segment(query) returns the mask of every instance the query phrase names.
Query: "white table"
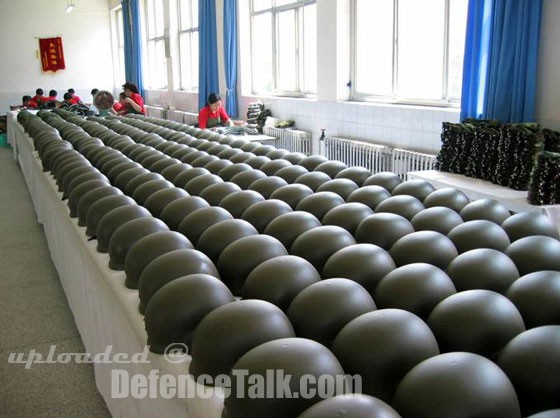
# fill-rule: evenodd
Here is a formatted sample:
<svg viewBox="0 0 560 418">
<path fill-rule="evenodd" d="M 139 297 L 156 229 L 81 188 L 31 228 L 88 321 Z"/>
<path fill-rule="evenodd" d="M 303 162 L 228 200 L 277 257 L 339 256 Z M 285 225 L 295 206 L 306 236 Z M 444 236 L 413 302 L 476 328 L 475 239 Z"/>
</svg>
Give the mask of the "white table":
<svg viewBox="0 0 560 418">
<path fill-rule="evenodd" d="M 9 116 L 10 143 L 14 150 L 14 155 L 20 165 L 33 201 L 38 221 L 43 225 L 52 259 L 57 271 L 87 352 L 93 355 L 103 353 L 110 349 L 112 353 L 126 353 L 130 356 L 143 352 L 147 339 L 143 317 L 138 311 L 138 291 L 124 287 L 125 274 L 108 269 L 109 255 L 96 252 L 96 240 L 88 241 L 84 227 L 78 227 L 76 218 L 70 218 L 68 208 L 49 173 L 44 173 L 31 140 L 13 114 Z M 149 363 L 95 363 L 94 368 L 97 387 L 104 398 L 113 417 L 220 418 L 223 407 L 223 393 L 219 390 L 201 386 L 191 379 L 187 379 L 187 393 L 203 393 L 205 397 L 177 398 L 167 399 L 159 395 L 153 399 L 149 397 L 141 398 L 130 396 L 120 399 L 112 397 L 112 370 L 125 370 L 130 376 L 137 374 L 148 377 L 151 370 L 157 370 L 160 376 L 169 375 L 178 379 L 182 375 L 187 375 L 191 357 L 187 355 L 179 357 L 177 363 L 168 362 L 163 355 L 148 353 Z"/>
<path fill-rule="evenodd" d="M 489 198 L 494 199 L 502 203 L 512 212 L 516 213 L 534 211 L 541 211 L 551 218 L 560 232 L 560 205 L 546 205 L 540 206 L 532 205 L 527 202 L 527 191 L 519 191 L 511 189 L 483 180 L 452 173 L 434 170 L 426 170 L 424 171 L 416 171 L 407 173 L 407 179 L 420 179 L 428 181 L 436 188 L 453 187 L 462 191 L 472 200 L 478 199 Z"/>
<path fill-rule="evenodd" d="M 275 140 L 276 142 L 277 138 L 272 136 L 261 134 L 257 134 L 259 135 L 246 135 L 234 136 L 237 140 L 237 138 L 241 139 L 246 140 L 249 142 L 259 142 L 264 144 L 268 144 L 272 145 Z"/>
</svg>

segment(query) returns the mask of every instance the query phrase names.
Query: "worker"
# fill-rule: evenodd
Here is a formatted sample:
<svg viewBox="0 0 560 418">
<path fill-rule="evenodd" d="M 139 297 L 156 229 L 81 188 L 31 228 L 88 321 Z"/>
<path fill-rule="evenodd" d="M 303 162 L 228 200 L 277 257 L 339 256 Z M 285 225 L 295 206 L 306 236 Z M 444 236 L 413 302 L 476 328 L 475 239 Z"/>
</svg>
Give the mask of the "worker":
<svg viewBox="0 0 560 418">
<path fill-rule="evenodd" d="M 60 108 L 68 110 L 69 109 L 70 109 L 73 104 L 72 99 L 72 95 L 70 92 L 66 92 L 63 96 L 63 101 L 60 105 Z"/>
<path fill-rule="evenodd" d="M 30 107 L 34 108 L 38 108 L 43 107 L 45 103 L 46 105 L 47 99 L 44 95 L 44 93 L 43 89 L 39 88 L 37 89 L 36 90 L 36 95 L 31 99 L 30 103 Z"/>
<path fill-rule="evenodd" d="M 60 104 L 57 99 L 57 91 L 53 89 L 49 90 L 49 95 L 46 99 L 46 108 L 55 108 L 59 106 Z"/>
<path fill-rule="evenodd" d="M 126 96 L 127 113 L 133 113 L 145 115 L 145 111 L 143 98 L 139 93 L 137 86 L 131 82 L 127 82 L 122 86 L 124 92 Z"/>
<path fill-rule="evenodd" d="M 126 102 L 127 97 L 125 93 L 122 91 L 119 95 L 119 99 L 113 106 L 111 110 L 111 113 L 119 115 L 123 115 L 128 112 L 127 111 L 127 100 Z"/>
<path fill-rule="evenodd" d="M 72 98 L 71 100 L 72 104 L 81 104 L 82 102 L 80 97 L 75 94 L 75 90 L 73 88 L 69 88 L 68 91 L 69 94 L 71 94 Z"/>
<path fill-rule="evenodd" d="M 32 102 L 32 100 L 31 96 L 27 95 L 24 95 L 22 98 L 22 104 L 20 107 L 20 109 L 24 110 L 25 109 L 36 109 L 37 107 L 36 103 Z"/>
<path fill-rule="evenodd" d="M 206 106 L 201 109 L 198 116 L 199 126 L 200 129 L 211 129 L 220 126 L 233 126 L 233 123 L 222 106 L 221 97 L 215 93 L 211 93 L 208 97 Z"/>
</svg>

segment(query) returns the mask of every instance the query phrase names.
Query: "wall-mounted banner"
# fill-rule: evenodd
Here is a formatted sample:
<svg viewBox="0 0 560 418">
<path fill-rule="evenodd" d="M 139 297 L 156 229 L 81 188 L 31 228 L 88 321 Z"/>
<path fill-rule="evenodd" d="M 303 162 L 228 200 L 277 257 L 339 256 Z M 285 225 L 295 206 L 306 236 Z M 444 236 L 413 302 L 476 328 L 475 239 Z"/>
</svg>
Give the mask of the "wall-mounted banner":
<svg viewBox="0 0 560 418">
<path fill-rule="evenodd" d="M 52 71 L 54 72 L 61 69 L 65 69 L 65 65 L 62 41 L 62 37 L 57 37 L 53 38 L 47 38 L 39 39 L 40 52 L 43 71 Z"/>
</svg>

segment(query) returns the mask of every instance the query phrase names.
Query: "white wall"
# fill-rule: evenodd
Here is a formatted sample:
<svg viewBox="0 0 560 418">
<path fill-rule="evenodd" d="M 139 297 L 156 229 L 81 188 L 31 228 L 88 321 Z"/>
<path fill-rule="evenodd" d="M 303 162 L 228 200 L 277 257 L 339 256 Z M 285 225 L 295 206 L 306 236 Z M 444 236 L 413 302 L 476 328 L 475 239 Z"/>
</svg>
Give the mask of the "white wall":
<svg viewBox="0 0 560 418">
<path fill-rule="evenodd" d="M 112 66 L 109 4 L 107 0 L 73 0 L 76 7 L 72 13 L 65 13 L 66 0 L 0 0 L 0 50 L 2 54 L 0 61 L 0 115 L 8 111 L 10 105 L 17 105 L 21 103 L 21 97 L 26 94 L 33 96 L 37 88 L 42 88 L 47 95 L 50 89 L 56 89 L 60 98 L 71 86 L 84 101 L 91 101 L 90 90 L 95 87 L 112 90 L 114 84 Z M 62 35 L 66 69 L 55 72 L 42 72 L 38 49 L 38 38 L 54 37 Z"/>
<path fill-rule="evenodd" d="M 536 98 L 536 107 L 535 111 L 536 121 L 546 127 L 556 130 L 560 130 L 560 49 L 558 43 L 560 39 L 560 1 L 556 0 L 544 0 L 540 43 L 538 72 Z"/>
</svg>

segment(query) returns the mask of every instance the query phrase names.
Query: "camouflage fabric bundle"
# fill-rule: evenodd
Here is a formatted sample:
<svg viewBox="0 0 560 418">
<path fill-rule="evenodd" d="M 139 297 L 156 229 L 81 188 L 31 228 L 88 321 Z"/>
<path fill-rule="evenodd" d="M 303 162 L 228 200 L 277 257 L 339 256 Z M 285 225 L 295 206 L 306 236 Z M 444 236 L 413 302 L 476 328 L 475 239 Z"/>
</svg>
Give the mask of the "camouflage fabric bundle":
<svg viewBox="0 0 560 418">
<path fill-rule="evenodd" d="M 501 130 L 501 126 L 497 123 L 492 123 L 484 121 L 480 123 L 473 123 L 473 137 L 471 149 L 467 157 L 467 163 L 464 175 L 493 182 L 495 181 L 496 164 L 498 157 L 498 146 Z"/>
<path fill-rule="evenodd" d="M 560 132 L 547 129 L 543 129 L 542 133 L 544 137 L 544 150 L 554 152 L 560 152 Z"/>
<path fill-rule="evenodd" d="M 441 136 L 442 144 L 437 160 L 437 169 L 488 181 L 517 190 L 527 190 L 536 155 L 542 148 L 545 136 L 539 126 L 535 123 L 503 124 L 495 120 L 465 119 L 464 123 L 458 124 L 444 122 Z M 547 136 L 550 147 L 560 147 L 559 135 L 550 131 Z"/>
<path fill-rule="evenodd" d="M 532 172 L 529 186 L 528 197 L 529 204 L 537 205 L 551 205 L 560 204 L 560 153 L 547 151 L 543 151 L 538 153 L 535 166 Z"/>
<path fill-rule="evenodd" d="M 527 190 L 529 183 L 531 172 L 533 168 L 536 154 L 542 149 L 543 139 L 542 131 L 537 124 L 531 123 L 525 124 L 511 124 L 503 125 L 497 149 L 498 151 L 498 160 L 495 169 L 495 183 L 516 190 Z"/>
<path fill-rule="evenodd" d="M 466 174 L 467 157 L 470 153 L 474 131 L 471 124 L 456 124 L 447 122 L 443 122 L 442 127 L 442 132 L 441 137 L 442 145 L 437 157 L 436 168 L 439 170 L 459 174 Z"/>
</svg>

